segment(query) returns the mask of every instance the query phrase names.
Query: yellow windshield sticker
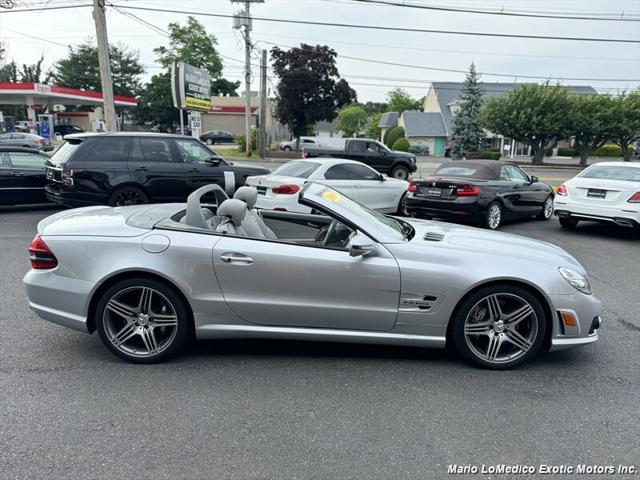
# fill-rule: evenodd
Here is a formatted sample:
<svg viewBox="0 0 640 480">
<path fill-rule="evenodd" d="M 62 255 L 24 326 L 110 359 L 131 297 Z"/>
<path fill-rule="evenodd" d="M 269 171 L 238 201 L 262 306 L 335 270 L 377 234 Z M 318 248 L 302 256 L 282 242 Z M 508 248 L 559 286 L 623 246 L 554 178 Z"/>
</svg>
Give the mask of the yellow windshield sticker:
<svg viewBox="0 0 640 480">
<path fill-rule="evenodd" d="M 336 203 L 340 201 L 341 197 L 339 194 L 333 191 L 327 191 L 322 194 L 322 198 L 327 201 L 334 203 Z"/>
</svg>

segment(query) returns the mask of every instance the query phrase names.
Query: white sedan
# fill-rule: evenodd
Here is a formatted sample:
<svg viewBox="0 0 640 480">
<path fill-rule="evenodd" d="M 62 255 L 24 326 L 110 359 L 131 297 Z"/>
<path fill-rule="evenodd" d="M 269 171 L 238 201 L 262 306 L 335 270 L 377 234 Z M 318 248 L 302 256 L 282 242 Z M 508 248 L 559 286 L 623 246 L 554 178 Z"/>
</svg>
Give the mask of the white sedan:
<svg viewBox="0 0 640 480">
<path fill-rule="evenodd" d="M 634 162 L 602 162 L 588 167 L 578 175 L 560 186 L 557 191 L 554 201 L 554 210 L 559 219 L 561 226 L 568 228 L 574 228 L 581 220 L 615 224 L 625 227 L 633 227 L 640 228 L 640 163 Z"/>
<path fill-rule="evenodd" d="M 283 165 L 271 174 L 248 177 L 245 184 L 258 190 L 257 208 L 305 213 L 310 213 L 312 209 L 298 203 L 298 194 L 306 183 L 312 181 L 325 184 L 341 192 L 347 196 L 371 208 L 384 213 L 402 213 L 403 199 L 407 192 L 409 182 L 384 176 L 375 170 L 360 162 L 342 159 L 317 158 L 313 159 L 292 161 Z"/>
</svg>

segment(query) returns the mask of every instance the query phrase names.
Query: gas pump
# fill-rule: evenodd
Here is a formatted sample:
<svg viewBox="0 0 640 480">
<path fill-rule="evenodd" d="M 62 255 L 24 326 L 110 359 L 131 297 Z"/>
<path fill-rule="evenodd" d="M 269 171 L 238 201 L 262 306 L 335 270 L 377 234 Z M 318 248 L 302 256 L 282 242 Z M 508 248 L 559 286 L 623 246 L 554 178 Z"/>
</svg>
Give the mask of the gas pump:
<svg viewBox="0 0 640 480">
<path fill-rule="evenodd" d="M 38 130 L 40 136 L 48 140 L 52 140 L 53 122 L 53 114 L 38 114 L 38 122 L 39 126 Z"/>
</svg>

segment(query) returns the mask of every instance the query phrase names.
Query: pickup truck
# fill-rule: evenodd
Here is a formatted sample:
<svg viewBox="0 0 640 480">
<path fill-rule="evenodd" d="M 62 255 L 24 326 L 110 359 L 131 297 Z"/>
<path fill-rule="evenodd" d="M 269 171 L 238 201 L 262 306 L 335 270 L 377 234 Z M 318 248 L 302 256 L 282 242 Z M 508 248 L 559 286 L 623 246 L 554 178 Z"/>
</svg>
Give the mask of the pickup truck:
<svg viewBox="0 0 640 480">
<path fill-rule="evenodd" d="M 347 139 L 344 148 L 328 148 L 309 146 L 302 146 L 302 158 L 327 157 L 341 158 L 359 161 L 368 165 L 381 173 L 385 173 L 391 177 L 406 180 L 408 179 L 409 175 L 417 170 L 416 157 L 414 154 L 390 150 L 385 145 L 378 141 L 370 139 Z"/>
</svg>

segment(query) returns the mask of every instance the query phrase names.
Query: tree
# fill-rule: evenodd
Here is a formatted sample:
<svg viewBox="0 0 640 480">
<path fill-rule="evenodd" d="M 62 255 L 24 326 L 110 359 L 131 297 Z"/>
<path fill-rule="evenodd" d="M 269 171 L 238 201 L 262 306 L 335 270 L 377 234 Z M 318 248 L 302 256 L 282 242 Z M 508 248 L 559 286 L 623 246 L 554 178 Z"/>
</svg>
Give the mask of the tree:
<svg viewBox="0 0 640 480">
<path fill-rule="evenodd" d="M 275 114 L 282 123 L 287 125 L 296 138 L 305 133 L 309 126 L 319 121 L 331 121 L 336 118 L 338 109 L 355 101 L 356 93 L 345 80 L 340 78 L 336 64 L 336 51 L 327 46 L 301 44 L 300 47 L 282 50 L 275 46 L 271 51 L 273 62 L 273 70 L 279 81 L 277 92 Z"/>
<path fill-rule="evenodd" d="M 403 127 L 397 126 L 387 130 L 384 139 L 384 143 L 390 148 L 392 148 L 394 144 L 397 140 L 401 138 L 405 138 L 405 131 Z"/>
<path fill-rule="evenodd" d="M 380 128 L 378 127 L 382 114 L 383 113 L 375 113 L 370 119 L 369 124 L 367 128 L 367 138 L 378 139 L 380 135 Z"/>
<path fill-rule="evenodd" d="M 483 91 L 482 87 L 479 83 L 479 75 L 476 70 L 474 62 L 471 64 L 459 97 L 459 109 L 453 119 L 453 132 L 451 140 L 452 144 L 451 154 L 453 158 L 459 159 L 464 157 L 469 153 L 479 152 L 486 134 L 480 123 L 480 114 L 483 102 Z"/>
<path fill-rule="evenodd" d="M 217 96 L 230 96 L 237 97 L 238 95 L 237 90 L 241 83 L 238 81 L 234 82 L 221 78 L 211 82 L 211 94 Z"/>
<path fill-rule="evenodd" d="M 364 104 L 361 104 L 362 108 L 366 111 L 368 115 L 372 115 L 380 113 L 380 114 L 384 113 L 388 111 L 388 104 L 384 102 L 373 102 L 369 101 Z"/>
<path fill-rule="evenodd" d="M 141 92 L 137 100 L 138 104 L 133 113 L 136 120 L 141 123 L 159 125 L 168 130 L 172 130 L 176 124 L 180 123 L 179 110 L 173 107 L 171 84 L 171 78 L 169 73 L 162 73 L 153 76 L 150 81 Z"/>
<path fill-rule="evenodd" d="M 481 114 L 481 122 L 484 127 L 494 133 L 503 135 L 525 144 L 531 146 L 533 154 L 533 163 L 538 165 L 543 163 L 545 149 L 555 146 L 560 139 L 567 138 L 570 128 L 566 117 L 571 105 L 568 90 L 560 86 L 551 86 L 547 83 L 542 85 L 523 85 L 505 95 L 490 99 L 486 102 Z"/>
<path fill-rule="evenodd" d="M 352 105 L 343 108 L 338 114 L 338 123 L 337 128 L 347 137 L 352 137 L 361 131 L 366 124 L 368 117 L 367 112 L 360 106 L 356 105 Z"/>
<path fill-rule="evenodd" d="M 419 100 L 414 99 L 404 90 L 400 88 L 396 88 L 387 94 L 387 112 L 397 112 L 400 114 L 405 111 L 418 111 L 422 110 L 422 100 L 418 99 Z"/>
<path fill-rule="evenodd" d="M 606 95 L 576 95 L 570 98 L 571 108 L 567 115 L 570 125 L 570 129 L 569 133 L 574 139 L 574 147 L 580 158 L 579 166 L 586 166 L 589 155 L 595 150 L 605 144 L 610 133 L 611 126 L 615 120 L 612 115 L 613 111 L 612 98 Z"/>
<path fill-rule="evenodd" d="M 75 46 L 69 46 L 68 57 L 56 62 L 51 78 L 58 85 L 71 88 L 98 91 L 102 91 L 97 47 L 91 41 Z M 124 44 L 110 45 L 110 61 L 113 83 L 114 95 L 135 96 L 141 89 L 140 77 L 146 72 L 139 60 L 139 53 L 128 50 Z"/>
<path fill-rule="evenodd" d="M 610 140 L 621 147 L 624 161 L 630 161 L 632 151 L 629 147 L 637 140 L 640 139 L 640 90 L 614 97 L 612 98 L 612 114 L 614 119 L 611 123 L 609 132 Z"/>
</svg>

